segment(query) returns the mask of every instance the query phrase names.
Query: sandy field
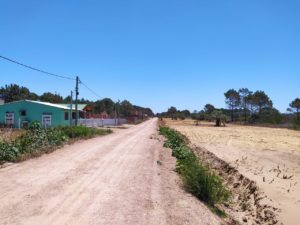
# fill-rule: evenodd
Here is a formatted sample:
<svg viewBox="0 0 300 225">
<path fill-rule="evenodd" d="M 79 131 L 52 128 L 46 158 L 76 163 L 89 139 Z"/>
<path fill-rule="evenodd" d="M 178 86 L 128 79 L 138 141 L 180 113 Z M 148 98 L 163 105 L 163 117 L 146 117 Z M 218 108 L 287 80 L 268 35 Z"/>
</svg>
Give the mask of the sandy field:
<svg viewBox="0 0 300 225">
<path fill-rule="evenodd" d="M 131 224 L 164 225 L 171 224 L 180 225 L 184 224 L 215 225 L 220 224 L 221 220 L 202 203 L 194 197 L 187 193 L 181 188 L 178 174 L 174 171 L 176 159 L 171 156 L 171 150 L 162 147 L 164 142 L 157 133 L 157 119 L 152 119 L 141 124 L 124 129 L 120 129 L 114 133 L 109 135 L 78 142 L 37 158 L 28 160 L 21 163 L 12 164 L 0 169 L 0 225 L 18 224 L 43 225 L 68 224 L 72 225 L 93 224 L 133 225 Z"/>
<path fill-rule="evenodd" d="M 259 187 L 266 195 L 273 206 L 279 209 L 279 218 L 284 224 L 291 225 L 300 224 L 300 132 L 286 129 L 268 128 L 247 126 L 231 125 L 227 125 L 227 127 L 214 127 L 212 123 L 201 122 L 199 126 L 195 126 L 193 120 L 175 121 L 167 120 L 167 124 L 171 127 L 176 129 L 186 136 L 187 136 L 193 145 L 204 148 L 213 153 L 219 158 L 224 160 L 236 168 L 239 172 L 257 183 Z"/>
</svg>

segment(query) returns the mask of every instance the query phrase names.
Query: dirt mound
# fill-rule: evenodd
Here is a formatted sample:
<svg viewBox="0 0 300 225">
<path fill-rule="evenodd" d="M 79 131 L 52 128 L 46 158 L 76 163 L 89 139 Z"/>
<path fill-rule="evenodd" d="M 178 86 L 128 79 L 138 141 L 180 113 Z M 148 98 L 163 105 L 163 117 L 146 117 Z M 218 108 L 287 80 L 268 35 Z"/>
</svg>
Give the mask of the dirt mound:
<svg viewBox="0 0 300 225">
<path fill-rule="evenodd" d="M 238 170 L 226 162 L 207 150 L 203 148 L 198 147 L 191 145 L 190 147 L 196 152 L 200 159 L 219 175 L 221 176 L 224 181 L 224 185 L 231 191 L 232 195 L 232 201 L 228 204 L 220 207 L 229 215 L 228 220 L 229 225 L 230 224 L 281 224 L 278 220 L 277 212 L 280 210 L 274 207 L 273 207 L 270 201 L 264 193 L 260 191 L 256 183 L 238 172 Z"/>
</svg>

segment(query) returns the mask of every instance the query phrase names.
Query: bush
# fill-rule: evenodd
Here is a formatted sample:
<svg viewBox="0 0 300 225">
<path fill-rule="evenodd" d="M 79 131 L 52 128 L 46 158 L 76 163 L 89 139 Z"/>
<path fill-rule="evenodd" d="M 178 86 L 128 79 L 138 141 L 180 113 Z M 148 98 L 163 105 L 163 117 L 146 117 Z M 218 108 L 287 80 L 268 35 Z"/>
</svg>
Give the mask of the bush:
<svg viewBox="0 0 300 225">
<path fill-rule="evenodd" d="M 160 127 L 160 134 L 161 134 L 168 138 L 167 139 L 164 145 L 164 147 L 168 147 L 169 148 L 174 149 L 178 147 L 179 147 L 184 144 L 184 138 L 176 131 L 170 129 L 166 127 Z"/>
<path fill-rule="evenodd" d="M 277 109 L 273 108 L 263 108 L 259 114 L 254 114 L 250 117 L 249 121 L 250 123 L 267 124 L 279 124 L 283 121 L 283 117 L 279 111 Z"/>
<path fill-rule="evenodd" d="M 184 137 L 178 132 L 172 129 L 165 127 L 160 127 L 160 134 L 164 135 L 167 139 L 165 142 L 164 146 L 172 149 L 172 155 L 177 158 L 176 166 L 176 170 L 180 175 L 183 181 L 186 190 L 193 194 L 198 198 L 206 203 L 210 206 L 215 207 L 216 204 L 221 203 L 228 201 L 230 194 L 228 190 L 222 185 L 221 179 L 199 160 L 191 149 L 185 145 Z"/>
<path fill-rule="evenodd" d="M 298 130 L 300 130 L 300 119 L 295 118 L 293 122 L 293 129 Z"/>
<path fill-rule="evenodd" d="M 57 129 L 62 131 L 67 137 L 72 138 L 83 138 L 81 137 L 88 138 L 93 137 L 97 135 L 102 135 L 107 134 L 112 132 L 111 130 L 107 129 L 103 129 L 91 128 L 83 126 L 78 126 L 74 127 L 61 127 L 57 128 Z"/>
<path fill-rule="evenodd" d="M 39 155 L 48 150 L 49 148 L 61 145 L 68 140 L 74 138 L 90 138 L 99 135 L 103 135 L 111 133 L 113 131 L 109 130 L 90 128 L 81 126 L 75 127 L 62 127 L 52 128 L 46 129 L 41 127 L 41 125 L 37 122 L 33 122 L 29 128 L 24 134 L 18 137 L 12 142 L 8 142 L 0 141 L 0 163 L 6 161 L 15 162 L 20 160 L 22 155 Z"/>
<path fill-rule="evenodd" d="M 3 161 L 14 161 L 18 158 L 20 154 L 19 149 L 15 146 L 11 144 L 7 143 L 0 142 L 0 162 Z"/>
</svg>

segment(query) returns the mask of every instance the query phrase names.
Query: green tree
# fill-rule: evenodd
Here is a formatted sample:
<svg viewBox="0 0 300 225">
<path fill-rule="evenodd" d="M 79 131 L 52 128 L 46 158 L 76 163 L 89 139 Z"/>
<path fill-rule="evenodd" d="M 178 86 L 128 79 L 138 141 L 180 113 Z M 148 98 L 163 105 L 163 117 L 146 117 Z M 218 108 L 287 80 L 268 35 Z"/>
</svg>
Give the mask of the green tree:
<svg viewBox="0 0 300 225">
<path fill-rule="evenodd" d="M 187 110 L 184 110 L 180 111 L 181 116 L 185 118 L 187 118 L 191 116 L 191 115 L 190 111 L 186 109 Z"/>
<path fill-rule="evenodd" d="M 203 109 L 205 113 L 210 115 L 215 109 L 215 107 L 211 104 L 207 104 L 203 107 L 205 108 Z"/>
<path fill-rule="evenodd" d="M 254 95 L 251 95 L 251 101 L 256 110 L 260 115 L 263 108 L 272 108 L 273 106 L 273 104 L 268 95 L 263 91 L 257 91 L 252 94 Z"/>
<path fill-rule="evenodd" d="M 121 115 L 126 117 L 127 116 L 131 115 L 132 112 L 135 111 L 133 106 L 128 100 L 124 100 L 120 103 L 120 107 L 119 112 Z"/>
<path fill-rule="evenodd" d="M 56 103 L 63 103 L 63 97 L 60 95 L 55 93 L 55 94 L 48 92 L 43 93 L 40 97 L 40 100 L 45 102 Z"/>
<path fill-rule="evenodd" d="M 16 84 L 11 84 L 9 85 L 5 85 L 5 86 L 0 88 L 0 94 L 4 96 L 4 99 L 6 103 L 21 100 L 26 100 L 24 99 L 31 100 L 38 100 L 38 95 L 32 92 L 27 88 Z"/>
<path fill-rule="evenodd" d="M 71 101 L 71 96 L 69 95 L 63 99 L 63 103 L 69 104 Z M 72 99 L 73 101 L 75 100 L 73 99 Z"/>
<path fill-rule="evenodd" d="M 93 103 L 94 108 L 94 112 L 98 114 L 98 113 L 105 112 L 109 114 L 111 116 L 113 115 L 114 111 L 114 105 L 115 105 L 114 101 L 109 98 L 105 98 L 101 100 L 99 100 Z"/>
<path fill-rule="evenodd" d="M 247 121 L 247 117 L 248 105 L 252 102 L 250 101 L 252 93 L 248 88 L 241 88 L 240 90 L 239 88 L 240 99 L 240 103 L 243 110 L 244 118 L 245 123 Z"/>
<path fill-rule="evenodd" d="M 300 98 L 297 98 L 293 100 L 290 104 L 291 109 L 295 110 L 297 118 L 297 120 L 299 120 L 300 106 Z"/>
<path fill-rule="evenodd" d="M 233 89 L 229 89 L 225 94 L 224 92 L 224 95 L 226 99 L 225 101 L 227 105 L 228 105 L 231 110 L 231 120 L 233 123 L 234 119 L 234 109 L 238 107 L 240 104 L 240 95 L 238 91 L 237 93 L 237 91 Z"/>
<path fill-rule="evenodd" d="M 283 118 L 280 112 L 276 109 L 272 107 L 264 107 L 266 108 L 262 108 L 261 112 L 258 119 L 259 122 L 262 123 L 279 124 L 282 120 Z"/>
<path fill-rule="evenodd" d="M 176 107 L 171 106 L 168 110 L 167 113 L 167 117 L 169 117 L 173 119 L 177 118 L 176 117 L 177 111 Z"/>
</svg>

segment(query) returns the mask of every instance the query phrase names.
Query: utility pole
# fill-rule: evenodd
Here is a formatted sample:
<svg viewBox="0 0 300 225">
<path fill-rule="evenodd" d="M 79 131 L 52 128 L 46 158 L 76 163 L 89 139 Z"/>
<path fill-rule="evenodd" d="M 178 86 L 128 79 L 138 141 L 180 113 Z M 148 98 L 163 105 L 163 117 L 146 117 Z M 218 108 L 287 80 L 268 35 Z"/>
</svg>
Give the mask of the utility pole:
<svg viewBox="0 0 300 225">
<path fill-rule="evenodd" d="M 115 126 L 117 126 L 117 116 L 116 103 L 115 103 L 114 107 L 115 105 L 114 109 L 115 107 L 115 114 L 114 112 L 115 116 Z"/>
<path fill-rule="evenodd" d="M 72 110 L 73 104 L 73 91 L 71 91 L 70 100 L 70 126 L 74 125 L 73 124 Z"/>
<path fill-rule="evenodd" d="M 78 97 L 79 93 L 78 88 L 79 82 L 79 78 L 80 77 L 76 76 L 76 81 L 75 96 L 75 116 L 76 114 L 75 119 L 75 126 L 79 125 L 78 124 Z"/>
</svg>

